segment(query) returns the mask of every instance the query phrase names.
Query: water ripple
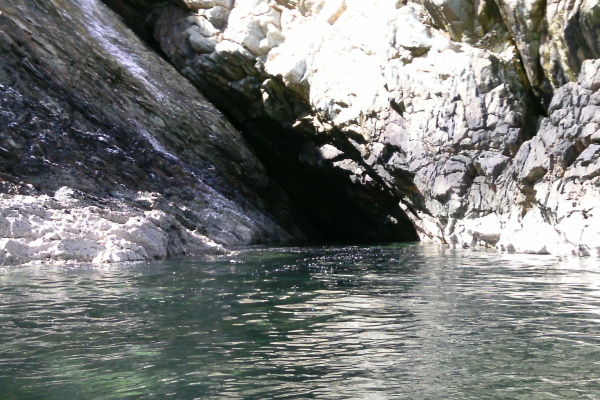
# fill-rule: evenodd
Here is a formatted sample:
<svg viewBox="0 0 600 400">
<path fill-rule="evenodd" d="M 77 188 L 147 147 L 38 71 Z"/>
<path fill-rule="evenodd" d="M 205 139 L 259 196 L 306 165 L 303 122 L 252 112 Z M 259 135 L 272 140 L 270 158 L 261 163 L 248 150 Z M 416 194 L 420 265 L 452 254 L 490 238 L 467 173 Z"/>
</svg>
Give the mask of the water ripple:
<svg viewBox="0 0 600 400">
<path fill-rule="evenodd" d="M 99 269 L 84 267 L 4 268 L 0 273 L 0 381 L 4 399 L 196 399 L 532 399 L 571 398 L 600 399 L 600 271 L 592 260 L 502 255 L 492 252 L 466 252 L 421 245 L 401 246 L 289 248 L 245 250 L 232 257 L 114 266 Z"/>
</svg>

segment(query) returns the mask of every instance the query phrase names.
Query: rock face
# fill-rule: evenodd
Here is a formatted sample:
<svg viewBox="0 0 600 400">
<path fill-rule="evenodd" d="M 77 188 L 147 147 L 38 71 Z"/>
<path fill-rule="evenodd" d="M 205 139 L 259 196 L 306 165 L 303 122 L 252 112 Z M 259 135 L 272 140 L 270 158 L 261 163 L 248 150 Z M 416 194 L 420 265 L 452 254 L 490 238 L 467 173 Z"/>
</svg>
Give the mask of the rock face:
<svg viewBox="0 0 600 400">
<path fill-rule="evenodd" d="M 578 82 L 569 83 L 557 90 L 548 110 L 549 116 L 541 120 L 537 136 L 523 144 L 514 158 L 506 165 L 500 186 L 506 188 L 501 196 L 506 198 L 510 207 L 495 209 L 485 217 L 464 220 L 456 223 L 453 242 L 463 245 L 474 245 L 481 239 L 485 240 L 486 232 L 493 233 L 493 240 L 488 242 L 504 250 L 519 252 L 586 255 L 600 255 L 600 231 L 598 221 L 600 210 L 600 115 L 600 60 L 584 61 Z M 483 186 L 478 197 L 483 198 L 494 198 L 499 194 Z"/>
<path fill-rule="evenodd" d="M 598 41 L 600 7 L 597 1 L 494 1 L 446 0 L 409 2 L 374 0 L 366 7 L 360 0 L 279 0 L 185 1 L 181 4 L 137 4 L 121 0 L 105 0 L 111 6 L 125 11 L 123 15 L 145 15 L 143 26 L 126 17 L 138 32 L 152 32 L 152 39 L 177 68 L 234 120 L 257 150 L 271 173 L 294 198 L 302 196 L 285 183 L 289 176 L 307 176 L 327 187 L 343 186 L 352 190 L 351 202 L 362 211 L 373 207 L 373 202 L 391 211 L 398 203 L 415 226 L 421 238 L 461 246 L 486 245 L 517 252 L 599 254 L 594 219 L 598 188 L 595 183 L 597 120 Z M 315 190 L 302 190 L 310 194 L 304 204 L 314 210 Z M 402 212 L 389 212 L 388 222 L 403 221 Z"/>
<path fill-rule="evenodd" d="M 290 217 L 289 199 L 267 175 L 263 166 L 237 131 L 192 85 L 144 44 L 103 4 L 94 0 L 79 0 L 34 2 L 17 0 L 1 4 L 0 13 L 0 186 L 4 194 L 0 201 L 0 262 L 24 262 L 30 260 L 50 260 L 119 261 L 210 252 L 222 245 L 242 245 L 304 237 Z M 59 197 L 62 186 L 72 189 L 68 201 Z"/>
<path fill-rule="evenodd" d="M 0 8 L 0 72 L 1 182 L 5 193 L 3 215 L 9 227 L 27 218 L 32 231 L 19 238 L 9 229 L 0 247 L 5 261 L 26 253 L 31 258 L 61 258 L 58 243 L 45 245 L 49 231 L 67 232 L 56 216 L 70 208 L 91 223 L 78 225 L 80 234 L 90 240 L 84 259 L 111 260 L 110 252 L 135 259 L 217 250 L 219 245 L 237 245 L 291 239 L 429 240 L 459 246 L 494 246 L 507 251 L 600 256 L 598 235 L 600 146 L 598 89 L 600 80 L 600 6 L 597 1 L 427 0 L 418 1 L 356 0 L 105 0 L 146 43 L 142 43 L 100 0 L 50 0 L 40 4 L 19 0 Z M 13 199 L 51 209 L 43 215 L 36 208 L 15 215 Z M 75 190 L 76 203 L 64 202 L 58 189 L 65 186 Z M 108 215 L 121 209 L 132 221 L 110 222 Z M 237 130 L 197 92 L 197 88 L 227 116 Z M 157 249 L 149 244 L 156 228 L 156 243 L 174 243 Z"/>
<path fill-rule="evenodd" d="M 0 209 L 6 227 L 26 223 L 31 229 L 19 236 L 9 229 L 0 232 L 0 262 L 53 261 L 124 261 L 221 251 L 220 247 L 310 239 L 417 239 L 415 230 L 395 199 L 383 190 L 366 190 L 350 182 L 346 173 L 313 167 L 303 170 L 297 155 L 267 147 L 265 156 L 274 155 L 270 167 L 282 162 L 284 174 L 270 173 L 284 185 L 283 189 L 265 167 L 247 141 L 218 110 L 205 99 L 194 86 L 129 29 L 114 12 L 99 0 L 77 0 L 38 2 L 16 0 L 0 7 L 0 136 L 0 192 L 6 194 L 0 201 Z M 127 13 L 133 6 L 151 10 L 156 1 L 138 0 L 114 8 L 126 14 L 141 35 L 153 30 L 158 18 L 147 20 L 142 13 Z M 173 1 L 174 12 L 193 12 L 213 3 Z M 233 2 L 220 1 L 211 9 L 212 21 L 228 17 Z M 281 132 L 280 124 L 272 123 L 273 136 Z M 67 202 L 59 195 L 67 188 L 71 191 Z M 110 220 L 113 213 L 120 213 L 118 222 Z M 317 165 L 321 162 L 315 154 L 309 154 Z M 279 139 L 284 142 L 290 137 L 283 133 Z M 287 173 L 300 167 L 300 173 Z M 155 238 L 159 245 L 146 238 Z"/>
</svg>

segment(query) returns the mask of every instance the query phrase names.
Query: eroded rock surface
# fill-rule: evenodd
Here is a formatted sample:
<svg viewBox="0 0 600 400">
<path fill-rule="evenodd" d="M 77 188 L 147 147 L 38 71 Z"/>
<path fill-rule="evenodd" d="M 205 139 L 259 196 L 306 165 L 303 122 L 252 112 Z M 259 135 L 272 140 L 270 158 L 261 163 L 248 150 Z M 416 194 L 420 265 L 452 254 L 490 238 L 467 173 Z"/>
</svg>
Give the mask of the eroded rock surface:
<svg viewBox="0 0 600 400">
<path fill-rule="evenodd" d="M 21 236 L 3 231 L 3 262 L 64 259 L 91 261 L 128 260 L 210 252 L 216 245 L 201 244 L 240 245 L 304 237 L 290 217 L 288 198 L 267 175 L 263 166 L 237 131 L 185 78 L 138 39 L 103 3 L 93 0 L 76 0 L 35 2 L 19 0 L 1 3 L 0 13 L 0 186 L 5 194 L 0 201 L 4 222 L 30 224 L 31 232 Z M 65 186 L 75 190 L 81 203 L 57 203 L 55 192 Z M 121 213 L 124 220 L 117 224 L 96 207 L 105 203 Z M 154 235 L 157 240 L 136 240 L 130 239 L 134 236 Z M 113 240 L 108 238 L 113 230 L 125 233 Z M 43 230 L 57 233 L 47 242 Z M 71 245 L 82 246 L 82 250 L 64 250 Z"/>
<path fill-rule="evenodd" d="M 172 63 L 189 82 L 154 54 L 96 0 L 49 1 L 39 5 L 20 0 L 3 7 L 0 17 L 0 43 L 6 56 L 0 62 L 3 139 L 1 151 L 5 191 L 51 195 L 64 185 L 96 198 L 122 201 L 145 212 L 159 211 L 174 216 L 181 226 L 220 244 L 244 244 L 294 238 L 428 240 L 460 246 L 495 246 L 506 251 L 587 255 L 600 255 L 597 224 L 599 131 L 598 108 L 600 4 L 595 0 L 517 1 L 442 0 L 428 1 L 344 0 L 105 0 L 141 37 Z M 243 137 L 188 83 L 196 86 L 230 118 Z"/>
<path fill-rule="evenodd" d="M 511 251 L 541 253 L 588 255 L 600 256 L 600 64 L 600 60 L 584 61 L 578 82 L 569 83 L 557 90 L 549 108 L 549 117 L 542 120 L 537 136 L 523 145 L 514 160 L 508 174 L 516 180 L 518 189 L 513 201 L 516 206 L 512 208 L 507 217 L 503 215 L 498 247 Z"/>
<path fill-rule="evenodd" d="M 369 209 L 373 203 L 392 211 L 397 202 L 415 226 L 421 238 L 461 246 L 488 245 L 511 251 L 545 253 L 598 254 L 586 206 L 597 194 L 593 173 L 581 172 L 595 169 L 596 102 L 598 65 L 589 59 L 598 58 L 599 4 L 595 1 L 524 2 L 453 0 L 411 2 L 371 1 L 368 7 L 359 0 L 304 1 L 268 0 L 239 0 L 225 5 L 209 0 L 191 8 L 162 4 L 138 10 L 148 16 L 155 40 L 171 62 L 239 125 L 274 175 L 292 196 L 297 193 L 285 183 L 286 177 L 308 175 L 328 186 L 342 185 L 356 193 L 350 199 L 358 208 Z M 568 198 L 576 200 L 569 212 L 557 206 Z M 403 214 L 390 212 L 388 220 L 393 224 Z M 127 1 L 106 0 L 113 4 Z"/>
<path fill-rule="evenodd" d="M 95 263 L 137 261 L 187 255 L 210 254 L 223 254 L 227 251 L 221 246 L 195 231 L 191 231 L 180 224 L 174 216 L 157 209 L 145 211 L 118 200 L 101 202 L 65 187 L 58 190 L 54 197 L 0 194 L 0 265 L 43 262 L 88 262 Z M 149 200 L 158 194 L 139 194 Z"/>
</svg>

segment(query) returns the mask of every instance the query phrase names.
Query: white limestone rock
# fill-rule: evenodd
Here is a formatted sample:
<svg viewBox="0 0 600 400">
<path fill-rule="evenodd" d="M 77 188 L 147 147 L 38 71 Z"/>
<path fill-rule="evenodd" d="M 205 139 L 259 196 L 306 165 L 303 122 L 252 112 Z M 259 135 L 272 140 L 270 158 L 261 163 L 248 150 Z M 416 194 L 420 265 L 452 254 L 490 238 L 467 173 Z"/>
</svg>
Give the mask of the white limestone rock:
<svg viewBox="0 0 600 400">
<path fill-rule="evenodd" d="M 184 3 L 190 8 L 194 10 L 203 9 L 208 9 L 216 7 L 223 7 L 229 9 L 233 8 L 234 0 L 183 0 Z"/>
<path fill-rule="evenodd" d="M 157 210 L 143 211 L 118 201 L 104 207 L 96 205 L 90 199 L 80 198 L 79 193 L 67 188 L 61 188 L 54 197 L 44 196 L 0 195 L 0 264 L 5 265 L 44 262 L 81 262 L 94 263 L 136 261 L 159 259 L 177 255 L 224 254 L 224 248 L 204 236 L 185 228 L 172 216 Z"/>
</svg>

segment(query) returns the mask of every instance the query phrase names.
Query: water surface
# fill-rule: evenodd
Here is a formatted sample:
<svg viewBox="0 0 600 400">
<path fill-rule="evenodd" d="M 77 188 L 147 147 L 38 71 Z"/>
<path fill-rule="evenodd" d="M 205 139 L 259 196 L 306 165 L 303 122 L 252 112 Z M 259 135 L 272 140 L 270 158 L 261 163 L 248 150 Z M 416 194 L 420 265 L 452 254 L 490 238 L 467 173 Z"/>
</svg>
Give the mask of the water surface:
<svg viewBox="0 0 600 400">
<path fill-rule="evenodd" d="M 395 245 L 391 246 L 279 248 L 244 250 L 233 256 L 123 265 L 26 268 L 0 267 L 0 398 L 8 399 L 460 399 L 600 399 L 600 269 L 597 260 L 499 254 L 495 252 L 451 250 L 427 245 Z"/>
</svg>

